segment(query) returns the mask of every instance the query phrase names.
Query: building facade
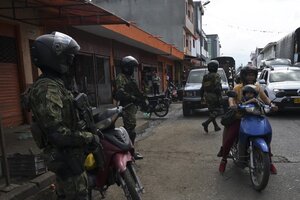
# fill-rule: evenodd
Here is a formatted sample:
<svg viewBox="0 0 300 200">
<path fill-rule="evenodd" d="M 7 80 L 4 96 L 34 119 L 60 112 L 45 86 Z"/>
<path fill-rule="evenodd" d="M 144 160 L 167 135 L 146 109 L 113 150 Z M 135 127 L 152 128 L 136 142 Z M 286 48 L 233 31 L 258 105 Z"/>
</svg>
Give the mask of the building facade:
<svg viewBox="0 0 300 200">
<path fill-rule="evenodd" d="M 209 34 L 208 36 L 207 34 L 208 48 L 209 60 L 216 57 L 219 57 L 220 55 L 221 44 L 220 43 L 219 36 L 216 34 Z"/>
<path fill-rule="evenodd" d="M 200 66 L 207 55 L 206 38 L 204 31 L 202 29 L 202 16 L 204 12 L 201 2 L 194 3 L 192 0 L 139 0 L 140 1 L 132 0 L 108 0 L 110 1 L 97 0 L 93 1 L 93 2 L 127 20 L 133 22 L 144 30 L 160 38 L 164 41 L 175 46 L 179 51 L 183 51 L 185 56 L 184 62 L 177 62 L 175 65 L 166 67 L 167 69 L 166 73 L 176 82 L 180 82 L 184 74 L 185 69 L 194 66 Z"/>
<path fill-rule="evenodd" d="M 122 57 L 129 55 L 135 56 L 141 63 L 135 74 L 141 88 L 143 84 L 143 79 L 142 70 L 143 66 L 155 66 L 160 72 L 163 79 L 164 66 L 173 65 L 183 59 L 183 53 L 171 45 L 146 32 L 124 20 L 101 8 L 84 0 L 80 1 L 31 1 L 21 0 L 13 4 L 11 0 L 5 0 L 0 3 L 0 76 L 0 114 L 2 117 L 2 125 L 5 127 L 11 127 L 30 122 L 30 113 L 22 109 L 20 95 L 36 80 L 40 73 L 38 69 L 32 64 L 30 56 L 30 46 L 38 36 L 55 31 L 59 31 L 67 34 L 74 38 L 82 48 L 75 59 L 74 66 L 76 77 L 76 81 L 80 90 L 87 93 L 90 101 L 93 106 L 97 107 L 104 104 L 109 104 L 113 103 L 112 94 L 112 84 L 115 77 L 119 70 L 119 64 Z M 161 86 L 166 88 L 166 83 Z"/>
</svg>

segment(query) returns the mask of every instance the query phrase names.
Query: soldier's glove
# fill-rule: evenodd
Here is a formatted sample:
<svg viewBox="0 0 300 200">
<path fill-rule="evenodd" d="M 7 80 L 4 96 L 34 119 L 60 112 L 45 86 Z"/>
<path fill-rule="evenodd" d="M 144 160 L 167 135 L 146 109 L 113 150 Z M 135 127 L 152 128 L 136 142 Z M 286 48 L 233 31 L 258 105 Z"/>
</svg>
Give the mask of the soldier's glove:
<svg viewBox="0 0 300 200">
<path fill-rule="evenodd" d="M 134 96 L 131 96 L 131 99 L 132 103 L 136 104 L 134 105 L 139 105 L 139 99 Z"/>
<path fill-rule="evenodd" d="M 94 134 L 91 142 L 89 148 L 91 150 L 97 149 L 100 145 L 101 146 L 100 140 L 99 136 Z"/>
</svg>

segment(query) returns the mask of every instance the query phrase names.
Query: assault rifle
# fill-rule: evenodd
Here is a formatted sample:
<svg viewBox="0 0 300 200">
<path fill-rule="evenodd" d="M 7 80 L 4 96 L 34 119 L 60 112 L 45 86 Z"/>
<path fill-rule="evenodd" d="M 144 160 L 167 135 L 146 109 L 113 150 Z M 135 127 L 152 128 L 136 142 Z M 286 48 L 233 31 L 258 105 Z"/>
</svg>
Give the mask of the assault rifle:
<svg viewBox="0 0 300 200">
<path fill-rule="evenodd" d="M 78 125 L 79 129 L 88 131 L 94 133 L 92 134 L 97 134 L 97 129 L 94 122 L 91 106 L 89 104 L 87 95 L 84 93 L 80 93 L 75 97 L 74 101 L 75 107 L 76 107 L 78 111 L 79 117 Z"/>
<path fill-rule="evenodd" d="M 146 99 L 145 95 L 141 92 L 137 86 L 137 85 L 134 80 L 132 80 L 130 81 L 125 86 L 125 91 L 131 91 L 131 95 L 132 93 L 135 98 L 136 98 L 136 102 L 133 102 L 136 104 L 142 107 L 146 105 Z"/>
<path fill-rule="evenodd" d="M 78 112 L 79 118 L 77 124 L 79 130 L 84 131 L 88 131 L 102 138 L 104 137 L 101 132 L 96 126 L 94 120 L 93 112 L 88 100 L 88 96 L 84 93 L 78 93 L 78 89 L 77 91 L 72 93 L 77 94 L 77 95 L 74 99 L 74 104 Z M 104 165 L 104 159 L 103 148 L 101 144 L 97 144 L 96 148 L 92 147 L 93 151 L 94 152 L 92 152 L 96 161 L 97 166 L 99 167 L 103 167 Z M 76 82 L 74 82 L 74 89 L 77 88 Z"/>
</svg>

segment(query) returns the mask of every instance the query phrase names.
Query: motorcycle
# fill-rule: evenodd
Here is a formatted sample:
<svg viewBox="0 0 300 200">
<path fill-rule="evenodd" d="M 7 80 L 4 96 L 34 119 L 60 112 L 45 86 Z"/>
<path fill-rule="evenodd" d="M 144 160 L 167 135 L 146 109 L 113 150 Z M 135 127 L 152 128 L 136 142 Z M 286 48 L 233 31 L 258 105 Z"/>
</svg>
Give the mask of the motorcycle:
<svg viewBox="0 0 300 200">
<path fill-rule="evenodd" d="M 177 88 L 172 82 L 168 81 L 168 85 L 167 89 L 165 93 L 165 97 L 169 99 L 169 104 L 171 104 L 173 100 L 174 102 L 178 101 L 178 97 Z"/>
<path fill-rule="evenodd" d="M 139 106 L 141 107 L 141 111 L 143 112 L 150 117 L 151 117 L 152 113 L 159 117 L 163 117 L 167 115 L 169 110 L 169 104 L 165 101 L 167 101 L 164 95 L 159 95 L 157 96 L 147 96 L 146 99 L 146 104 Z"/>
<path fill-rule="evenodd" d="M 104 156 L 104 162 L 103 166 L 96 168 L 86 169 L 89 180 L 89 200 L 92 200 L 92 191 L 99 191 L 104 199 L 105 196 L 104 193 L 111 185 L 116 184 L 122 187 L 127 200 L 141 200 L 141 194 L 144 193 L 144 188 L 139 178 L 135 169 L 135 161 L 133 156 L 134 148 L 132 144 L 128 134 L 124 127 L 120 127 L 116 128 L 115 125 L 116 120 L 120 117 L 123 109 L 126 109 L 127 106 L 123 107 L 119 106 L 111 109 L 107 109 L 103 114 L 96 116 L 95 114 L 94 119 L 96 128 L 101 131 L 102 139 L 100 140 L 103 148 Z"/>
<path fill-rule="evenodd" d="M 270 172 L 270 158 L 269 154 L 270 152 L 269 145 L 271 141 L 272 137 L 272 129 L 268 119 L 264 116 L 271 111 L 271 107 L 263 103 L 258 100 L 254 105 L 253 103 L 242 105 L 243 104 L 238 105 L 238 110 L 242 111 L 244 114 L 241 120 L 239 135 L 237 140 L 232 147 L 229 154 L 229 158 L 233 159 L 234 164 L 241 168 L 249 167 L 251 183 L 255 190 L 260 191 L 264 189 L 267 185 L 269 180 Z M 285 95 L 282 93 L 277 93 L 276 98 L 282 97 Z M 232 93 L 227 96 L 233 97 L 237 94 Z"/>
</svg>

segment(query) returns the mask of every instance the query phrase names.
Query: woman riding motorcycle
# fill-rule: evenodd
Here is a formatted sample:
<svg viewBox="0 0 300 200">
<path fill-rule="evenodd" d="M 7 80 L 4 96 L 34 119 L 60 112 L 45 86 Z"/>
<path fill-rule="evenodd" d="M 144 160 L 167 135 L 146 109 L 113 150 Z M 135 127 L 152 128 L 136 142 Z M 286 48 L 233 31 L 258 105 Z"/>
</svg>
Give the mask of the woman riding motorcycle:
<svg viewBox="0 0 300 200">
<path fill-rule="evenodd" d="M 267 97 L 260 85 L 256 81 L 258 72 L 257 68 L 256 68 L 252 66 L 246 66 L 241 70 L 240 75 L 241 83 L 236 85 L 233 90 L 238 94 L 235 98 L 230 97 L 228 101 L 230 109 L 237 109 L 237 105 L 241 103 L 242 103 L 243 93 L 243 87 L 249 84 L 255 85 L 256 89 L 257 92 L 259 97 L 265 104 L 270 105 L 273 111 L 277 111 L 278 107 L 273 104 L 272 104 L 271 100 Z M 242 120 L 238 119 L 233 122 L 227 127 L 224 127 L 223 136 L 222 146 L 219 153 L 218 152 L 218 157 L 222 157 L 222 159 L 219 166 L 219 172 L 222 173 L 225 171 L 227 162 L 227 157 L 229 153 L 231 148 L 239 134 L 240 123 L 241 121 Z M 271 161 L 270 172 L 273 174 L 277 174 L 277 171 L 274 165 Z M 270 160 L 271 160 L 271 156 L 272 154 L 270 152 Z M 240 115 L 239 119 L 242 116 Z"/>
</svg>

